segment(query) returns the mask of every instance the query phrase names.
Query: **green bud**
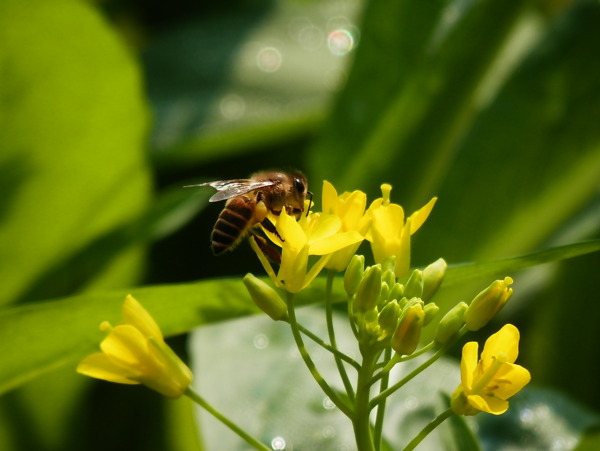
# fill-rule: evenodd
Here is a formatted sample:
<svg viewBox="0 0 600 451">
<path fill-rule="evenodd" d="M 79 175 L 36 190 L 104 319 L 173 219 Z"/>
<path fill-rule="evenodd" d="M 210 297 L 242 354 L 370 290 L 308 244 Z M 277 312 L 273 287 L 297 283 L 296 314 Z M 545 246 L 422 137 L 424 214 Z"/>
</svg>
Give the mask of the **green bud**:
<svg viewBox="0 0 600 451">
<path fill-rule="evenodd" d="M 385 305 L 385 306 L 379 314 L 378 319 L 379 325 L 386 335 L 391 335 L 395 330 L 397 326 L 400 312 L 399 304 L 395 301 L 392 301 Z"/>
<path fill-rule="evenodd" d="M 464 302 L 461 302 L 456 305 L 448 312 L 444 316 L 440 321 L 436 330 L 435 341 L 440 344 L 445 344 L 452 340 L 464 324 L 464 316 L 469 306 Z"/>
<path fill-rule="evenodd" d="M 365 259 L 363 255 L 354 255 L 351 259 L 346 269 L 344 277 L 344 287 L 349 297 L 352 297 L 356 293 L 364 273 L 364 263 Z"/>
<path fill-rule="evenodd" d="M 434 303 L 429 303 L 424 305 L 424 312 L 425 314 L 423 326 L 427 326 L 435 317 L 438 313 L 439 311 L 439 307 Z"/>
<path fill-rule="evenodd" d="M 513 283 L 513 279 L 505 276 L 504 280 L 496 280 L 488 287 L 477 295 L 473 300 L 465 313 L 464 320 L 469 330 L 474 331 L 481 329 L 484 326 L 497 314 L 510 298 L 514 292 L 509 286 Z"/>
<path fill-rule="evenodd" d="M 443 280 L 447 268 L 447 264 L 444 259 L 440 258 L 426 267 L 423 271 L 423 291 L 422 298 L 424 302 L 428 302 L 435 294 L 439 288 Z"/>
<path fill-rule="evenodd" d="M 421 298 L 423 291 L 423 281 L 422 272 L 416 268 L 412 273 L 405 286 L 404 293 L 405 297 L 416 297 Z"/>
<path fill-rule="evenodd" d="M 400 300 L 404 295 L 403 296 L 404 290 L 404 285 L 398 283 L 394 283 L 391 287 L 388 297 L 389 300 Z"/>
<path fill-rule="evenodd" d="M 381 292 L 378 300 L 377 305 L 381 307 L 386 305 L 388 301 L 388 297 L 390 289 L 389 288 L 388 284 L 384 281 L 381 285 Z"/>
<path fill-rule="evenodd" d="M 424 320 L 424 311 L 422 305 L 416 302 L 414 304 L 407 307 L 404 311 L 397 328 L 392 337 L 391 342 L 392 347 L 399 355 L 410 355 L 415 351 L 418 345 Z"/>
<path fill-rule="evenodd" d="M 382 271 L 380 265 L 374 265 L 366 270 L 357 290 L 354 300 L 354 310 L 370 311 L 376 307 L 381 292 L 382 284 Z"/>
<path fill-rule="evenodd" d="M 389 287 L 392 287 L 396 282 L 396 278 L 393 270 L 384 270 L 382 277 L 382 281 L 388 284 Z"/>
<path fill-rule="evenodd" d="M 243 282 L 252 299 L 257 306 L 274 320 L 279 320 L 285 318 L 287 315 L 287 305 L 270 285 L 259 279 L 250 273 L 249 273 L 243 278 Z"/>
</svg>

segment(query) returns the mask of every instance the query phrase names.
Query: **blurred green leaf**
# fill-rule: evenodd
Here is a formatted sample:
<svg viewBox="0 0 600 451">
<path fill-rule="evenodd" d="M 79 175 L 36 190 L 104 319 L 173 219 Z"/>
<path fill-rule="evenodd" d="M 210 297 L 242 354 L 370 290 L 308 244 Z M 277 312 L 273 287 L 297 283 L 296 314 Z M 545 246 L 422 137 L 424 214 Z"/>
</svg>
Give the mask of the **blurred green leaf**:
<svg viewBox="0 0 600 451">
<path fill-rule="evenodd" d="M 282 0 L 272 2 L 258 3 L 253 7 L 230 9 L 226 15 L 212 16 L 190 22 L 154 39 L 143 55 L 149 95 L 156 115 L 156 124 L 152 137 L 152 156 L 160 166 L 177 166 L 226 158 L 274 142 L 311 131 L 324 118 L 328 100 L 344 77 L 346 56 L 354 47 L 359 37 L 353 22 L 361 3 L 357 0 L 342 2 L 302 2 Z"/>
<path fill-rule="evenodd" d="M 126 294 L 131 293 L 145 306 L 156 319 L 166 336 L 176 335 L 192 330 L 200 325 L 228 320 L 257 313 L 257 309 L 250 299 L 240 278 L 205 280 L 188 284 L 141 287 L 104 293 L 88 294 L 53 301 L 10 307 L 0 310 L 0 353 L 3 357 L 4 366 L 0 370 L 0 392 L 4 392 L 50 369 L 74 362 L 96 349 L 104 334 L 99 331 L 98 326 L 104 319 L 116 324 L 121 320 L 120 311 Z M 568 256 L 577 255 L 597 249 L 599 241 L 595 241 L 581 246 L 568 246 L 552 251 L 511 259 L 508 266 L 506 262 L 481 263 L 485 271 L 478 271 L 477 264 L 470 265 L 468 272 L 458 266 L 459 275 L 453 275 L 454 268 L 450 267 L 447 273 L 454 286 L 459 279 L 463 282 L 481 278 L 482 274 L 490 276 L 496 271 L 506 272 L 510 267 L 521 268 Z M 322 303 L 324 294 L 325 278 L 317 278 L 307 289 L 298 294 L 298 305 Z M 347 299 L 341 284 L 334 284 L 334 302 Z"/>
<path fill-rule="evenodd" d="M 135 63 L 116 36 L 95 12 L 85 3 L 64 1 L 30 2 L 6 0 L 0 6 L 0 141 L 3 147 L 0 156 L 0 175 L 2 194 L 0 233 L 0 278 L 3 282 L 0 303 L 8 303 L 22 296 L 42 273 L 97 237 L 139 214 L 145 207 L 149 193 L 149 179 L 143 151 L 143 144 L 148 124 L 148 115 L 141 90 L 140 75 Z M 106 285 L 112 277 L 112 283 L 131 283 L 139 253 L 136 249 L 120 259 L 118 271 L 93 274 Z M 54 287 L 53 293 L 66 293 L 59 288 L 69 284 L 69 274 L 62 273 L 49 283 Z"/>
</svg>

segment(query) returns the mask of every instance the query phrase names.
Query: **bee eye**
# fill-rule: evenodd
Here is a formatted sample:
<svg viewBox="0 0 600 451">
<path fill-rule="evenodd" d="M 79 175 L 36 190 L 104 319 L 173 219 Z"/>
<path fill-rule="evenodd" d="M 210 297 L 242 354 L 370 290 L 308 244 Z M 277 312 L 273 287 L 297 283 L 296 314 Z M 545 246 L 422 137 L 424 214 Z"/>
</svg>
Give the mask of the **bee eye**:
<svg viewBox="0 0 600 451">
<path fill-rule="evenodd" d="M 303 181 L 300 178 L 296 177 L 294 179 L 294 187 L 297 192 L 303 193 L 305 190 L 305 185 Z"/>
</svg>

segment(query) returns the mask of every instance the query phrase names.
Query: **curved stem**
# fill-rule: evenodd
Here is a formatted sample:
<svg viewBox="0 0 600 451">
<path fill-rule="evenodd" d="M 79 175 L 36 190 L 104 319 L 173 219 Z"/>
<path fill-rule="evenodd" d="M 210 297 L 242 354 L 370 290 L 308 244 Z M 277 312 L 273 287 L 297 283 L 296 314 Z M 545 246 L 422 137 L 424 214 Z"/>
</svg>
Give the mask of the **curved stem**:
<svg viewBox="0 0 600 451">
<path fill-rule="evenodd" d="M 333 348 L 337 351 L 338 350 L 333 321 L 332 295 L 331 297 L 333 283 L 335 272 L 329 269 L 327 277 L 326 292 L 325 302 L 326 310 L 326 319 L 328 335 L 331 346 Z M 337 366 L 339 374 L 347 394 L 352 401 L 355 395 L 353 386 L 352 385 L 347 374 L 346 369 L 341 359 L 336 352 L 334 353 L 336 366 Z M 359 369 L 358 363 L 355 369 Z"/>
<path fill-rule="evenodd" d="M 189 387 L 184 394 L 203 408 L 215 418 L 235 433 L 255 449 L 261 451 L 271 451 L 271 449 L 247 433 L 242 429 L 218 411 L 203 398 Z"/>
<path fill-rule="evenodd" d="M 317 369 L 304 344 L 299 328 L 295 313 L 294 301 L 294 294 L 287 292 L 287 300 L 289 323 L 291 327 L 292 334 L 302 358 L 313 377 L 323 391 L 340 410 L 349 418 L 353 418 L 354 413 L 351 407 L 343 400 L 339 396 L 327 383 Z"/>
<path fill-rule="evenodd" d="M 391 371 L 392 368 L 398 363 L 410 360 L 419 356 L 431 350 L 435 346 L 435 342 L 432 341 L 419 350 L 408 356 L 403 357 L 396 354 L 390 359 L 389 359 L 380 372 L 372 378 L 371 382 L 372 384 L 376 382 Z"/>
<path fill-rule="evenodd" d="M 451 408 L 450 408 L 440 414 L 420 431 L 418 435 L 414 437 L 411 441 L 402 451 L 410 451 L 414 449 L 428 434 L 454 413 Z"/>
</svg>

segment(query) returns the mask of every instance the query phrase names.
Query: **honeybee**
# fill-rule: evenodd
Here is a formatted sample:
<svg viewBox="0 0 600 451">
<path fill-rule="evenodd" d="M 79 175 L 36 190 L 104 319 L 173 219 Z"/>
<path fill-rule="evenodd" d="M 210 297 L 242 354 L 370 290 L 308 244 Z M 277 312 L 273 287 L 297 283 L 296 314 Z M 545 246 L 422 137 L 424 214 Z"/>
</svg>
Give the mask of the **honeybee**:
<svg viewBox="0 0 600 451">
<path fill-rule="evenodd" d="M 267 217 L 268 211 L 278 216 L 285 207 L 287 214 L 298 215 L 304 211 L 304 203 L 307 196 L 312 199 L 312 194 L 308 190 L 307 180 L 304 175 L 299 172 L 292 172 L 264 171 L 252 174 L 250 178 L 209 182 L 191 186 L 210 186 L 218 190 L 209 200 L 210 202 L 227 201 L 214 226 L 211 236 L 211 248 L 215 256 L 221 254 L 229 249 L 233 249 L 248 233 L 252 233 L 252 228 L 259 223 L 268 231 L 274 233 L 280 238 L 273 223 Z M 266 242 L 262 238 L 259 242 L 260 247 L 266 246 Z M 270 257 L 276 259 L 270 251 Z"/>
</svg>

